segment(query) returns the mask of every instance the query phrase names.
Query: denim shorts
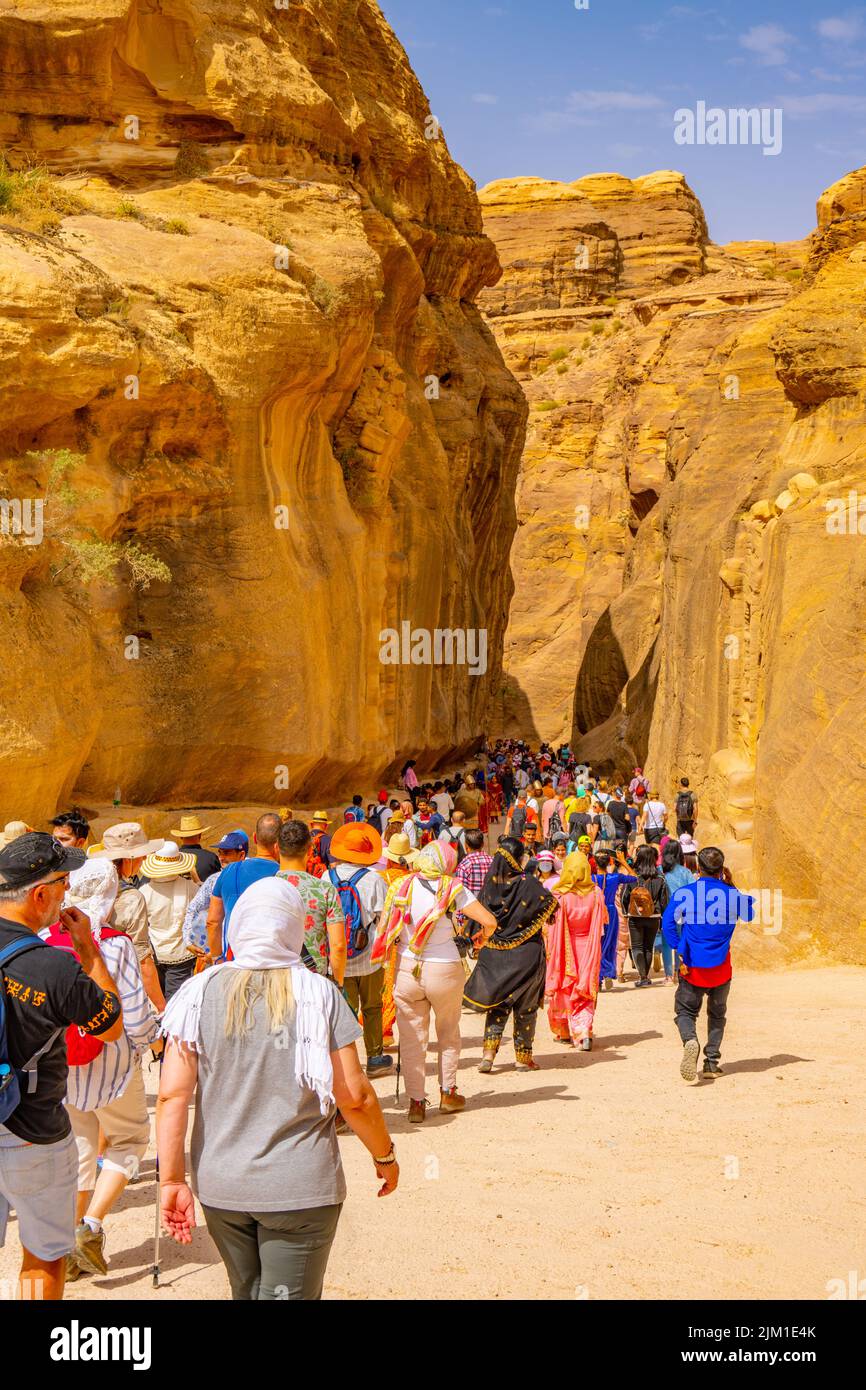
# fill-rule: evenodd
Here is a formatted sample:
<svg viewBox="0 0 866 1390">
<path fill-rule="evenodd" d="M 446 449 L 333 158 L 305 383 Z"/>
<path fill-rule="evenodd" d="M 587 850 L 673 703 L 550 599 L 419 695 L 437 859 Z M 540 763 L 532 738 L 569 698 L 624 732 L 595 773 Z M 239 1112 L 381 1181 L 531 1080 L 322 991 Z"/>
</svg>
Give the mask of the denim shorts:
<svg viewBox="0 0 866 1390">
<path fill-rule="evenodd" d="M 73 1133 L 54 1143 L 42 1145 L 21 1143 L 8 1147 L 8 1131 L 5 1144 L 0 1146 L 0 1248 L 4 1245 L 9 1213 L 13 1209 L 17 1216 L 20 1240 L 23 1247 L 39 1259 L 48 1262 L 60 1259 L 73 1248 L 75 1241 L 75 1224 L 78 1160 L 77 1147 Z"/>
</svg>

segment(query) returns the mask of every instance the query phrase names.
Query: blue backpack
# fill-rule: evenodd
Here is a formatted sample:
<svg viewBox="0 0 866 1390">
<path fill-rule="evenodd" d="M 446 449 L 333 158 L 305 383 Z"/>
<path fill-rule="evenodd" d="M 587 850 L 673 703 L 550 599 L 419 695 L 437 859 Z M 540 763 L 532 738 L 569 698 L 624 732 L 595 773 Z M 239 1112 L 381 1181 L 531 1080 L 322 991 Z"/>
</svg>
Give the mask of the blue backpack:
<svg viewBox="0 0 866 1390">
<path fill-rule="evenodd" d="M 37 1062 L 49 1049 L 64 1030 L 59 1028 L 52 1032 L 47 1042 L 20 1068 L 13 1066 L 9 1059 L 7 1036 L 7 1022 L 5 1000 L 5 989 L 0 978 L 0 1125 L 5 1123 L 19 1105 L 22 1093 L 31 1094 L 37 1089 Z M 37 938 L 30 940 L 17 940 L 0 950 L 0 977 L 4 968 L 12 959 L 31 949 L 45 947 L 45 943 Z"/>
<path fill-rule="evenodd" d="M 364 924 L 363 911 L 356 885 L 369 870 L 362 867 L 346 881 L 339 878 L 336 869 L 328 870 L 330 880 L 338 890 L 346 925 L 347 951 L 347 959 L 351 960 L 365 951 L 369 943 L 369 933 Z"/>
</svg>

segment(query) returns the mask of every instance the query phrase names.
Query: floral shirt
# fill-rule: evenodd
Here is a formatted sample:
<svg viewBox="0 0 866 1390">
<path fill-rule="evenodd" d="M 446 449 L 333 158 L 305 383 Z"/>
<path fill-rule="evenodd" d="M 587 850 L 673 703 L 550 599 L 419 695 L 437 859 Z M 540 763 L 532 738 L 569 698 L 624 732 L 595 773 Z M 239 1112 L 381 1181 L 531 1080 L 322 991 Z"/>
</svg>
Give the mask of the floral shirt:
<svg viewBox="0 0 866 1390">
<path fill-rule="evenodd" d="M 279 871 L 277 876 L 287 881 L 297 888 L 305 902 L 306 911 L 304 944 L 305 950 L 304 963 L 312 966 L 318 974 L 327 975 L 329 971 L 329 949 L 328 926 L 337 924 L 343 927 L 345 922 L 338 891 L 327 876 L 320 879 L 304 871 Z"/>
<path fill-rule="evenodd" d="M 206 922 L 214 887 L 218 874 L 214 873 L 204 881 L 189 904 L 183 923 L 183 942 L 188 947 L 197 948 L 206 952 L 208 948 L 208 940 Z"/>
</svg>

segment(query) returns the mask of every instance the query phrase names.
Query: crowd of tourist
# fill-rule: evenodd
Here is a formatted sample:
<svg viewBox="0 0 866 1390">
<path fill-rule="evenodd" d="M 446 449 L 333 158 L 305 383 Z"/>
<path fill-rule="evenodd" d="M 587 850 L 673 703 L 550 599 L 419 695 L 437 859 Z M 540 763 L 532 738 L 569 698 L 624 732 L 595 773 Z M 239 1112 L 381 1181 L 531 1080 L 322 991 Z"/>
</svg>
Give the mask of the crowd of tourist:
<svg viewBox="0 0 866 1390">
<path fill-rule="evenodd" d="M 463 1010 L 485 1015 L 480 1072 L 493 1073 L 510 1022 L 516 1071 L 537 1071 L 534 1034 L 543 1007 L 558 1045 L 592 1051 L 598 993 L 625 982 L 629 958 L 636 988 L 670 984 L 681 1045 L 680 1074 L 690 1085 L 718 1077 L 731 975 L 730 940 L 738 920 L 751 921 L 754 902 L 735 888 L 719 848 L 699 845 L 699 805 L 686 777 L 678 781 L 668 802 L 640 766 L 624 776 L 596 777 L 565 745 L 532 749 L 517 739 L 483 746 L 472 771 L 422 782 L 411 758 L 400 771 L 400 785 L 367 802 L 356 793 L 341 812 L 315 811 L 308 821 L 286 809 L 261 814 L 251 835 L 236 827 L 209 844 L 213 827 L 186 813 L 165 840 L 130 822 L 111 825 L 94 844 L 85 814 L 75 809 L 54 817 L 50 832 L 11 822 L 0 838 L 0 1241 L 14 1209 L 23 1251 L 23 1296 L 62 1297 L 64 1283 L 108 1272 L 105 1222 L 138 1169 L 151 1135 L 141 1060 L 161 1067 L 156 1119 L 162 1223 L 177 1242 L 189 1243 L 196 1220 L 195 1193 L 237 1299 L 318 1299 L 346 1191 L 338 1135 L 351 1130 L 367 1148 L 383 1197 L 399 1185 L 398 1159 L 372 1081 L 396 1074 L 406 1087 L 409 1122 L 423 1124 L 427 1115 L 426 1059 L 436 1028 L 439 1110 L 458 1114 L 467 1103 L 457 1084 Z M 697 1018 L 706 999 L 709 1030 L 700 1071 Z M 188 1162 L 185 1143 L 190 1105 L 194 1116 Z"/>
</svg>

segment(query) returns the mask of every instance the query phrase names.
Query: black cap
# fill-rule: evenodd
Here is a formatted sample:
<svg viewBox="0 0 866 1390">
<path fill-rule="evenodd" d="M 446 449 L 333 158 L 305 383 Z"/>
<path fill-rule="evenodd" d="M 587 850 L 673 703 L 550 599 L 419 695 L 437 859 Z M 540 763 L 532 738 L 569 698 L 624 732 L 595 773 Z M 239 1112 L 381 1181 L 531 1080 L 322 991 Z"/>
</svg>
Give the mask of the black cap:
<svg viewBox="0 0 866 1390">
<path fill-rule="evenodd" d="M 0 852 L 0 888 L 25 888 L 52 874 L 67 873 L 82 866 L 86 861 L 87 857 L 83 850 L 64 846 L 50 834 L 43 832 L 30 832 L 16 838 Z"/>
</svg>

